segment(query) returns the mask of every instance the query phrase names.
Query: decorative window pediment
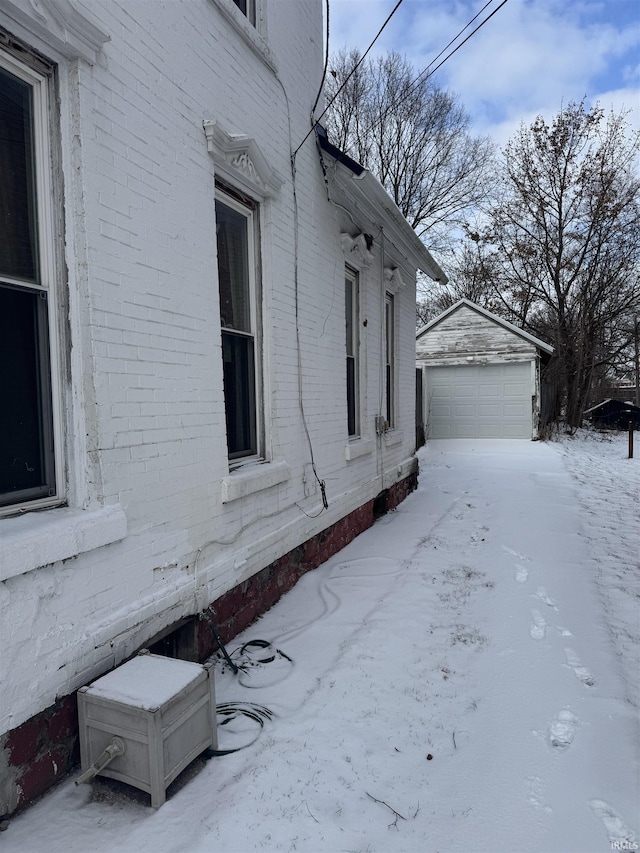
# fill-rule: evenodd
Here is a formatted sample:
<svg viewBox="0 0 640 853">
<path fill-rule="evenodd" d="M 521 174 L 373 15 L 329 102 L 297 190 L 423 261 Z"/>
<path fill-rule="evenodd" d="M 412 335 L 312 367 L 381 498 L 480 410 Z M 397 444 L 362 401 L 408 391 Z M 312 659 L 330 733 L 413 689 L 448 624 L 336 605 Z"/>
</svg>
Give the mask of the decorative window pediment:
<svg viewBox="0 0 640 853">
<path fill-rule="evenodd" d="M 406 283 L 403 278 L 399 269 L 397 268 L 385 268 L 384 271 L 385 286 L 388 291 L 396 294 L 404 287 Z"/>
<path fill-rule="evenodd" d="M 373 260 L 373 256 L 369 248 L 367 237 L 365 234 L 359 234 L 354 237 L 343 231 L 340 236 L 343 253 L 345 257 L 346 262 L 350 263 L 359 268 L 365 268 L 369 267 Z"/>
<path fill-rule="evenodd" d="M 277 193 L 282 185 L 283 180 L 277 172 L 271 168 L 255 140 L 245 134 L 227 132 L 214 120 L 208 120 L 203 122 L 209 153 L 213 156 L 217 174 L 226 181 L 260 200 L 271 197 Z"/>
<path fill-rule="evenodd" d="M 104 43 L 110 39 L 109 35 L 103 31 L 88 10 L 82 9 L 71 0 L 3 0 L 2 7 L 3 15 L 9 20 L 12 33 L 47 54 L 52 50 L 69 59 L 82 58 L 93 64 Z"/>
</svg>

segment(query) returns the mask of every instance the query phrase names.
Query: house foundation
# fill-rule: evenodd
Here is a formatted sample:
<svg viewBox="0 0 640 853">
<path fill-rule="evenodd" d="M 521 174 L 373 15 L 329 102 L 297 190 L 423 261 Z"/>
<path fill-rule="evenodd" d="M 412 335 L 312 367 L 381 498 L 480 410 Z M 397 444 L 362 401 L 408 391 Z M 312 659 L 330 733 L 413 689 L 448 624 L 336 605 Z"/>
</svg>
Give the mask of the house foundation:
<svg viewBox="0 0 640 853">
<path fill-rule="evenodd" d="M 210 627 L 212 622 L 223 642 L 229 642 L 277 602 L 305 573 L 318 567 L 372 525 L 378 517 L 398 506 L 417 487 L 418 475 L 416 471 L 278 559 L 264 569 L 218 598 L 198 620 L 195 629 L 198 660 L 203 661 L 216 650 L 217 645 Z M 0 737 L 0 821 L 27 807 L 75 768 L 80 761 L 79 748 L 77 699 L 75 691 Z M 180 656 L 185 642 L 166 642 L 168 653 Z M 184 622 L 178 630 L 184 638 Z"/>
</svg>

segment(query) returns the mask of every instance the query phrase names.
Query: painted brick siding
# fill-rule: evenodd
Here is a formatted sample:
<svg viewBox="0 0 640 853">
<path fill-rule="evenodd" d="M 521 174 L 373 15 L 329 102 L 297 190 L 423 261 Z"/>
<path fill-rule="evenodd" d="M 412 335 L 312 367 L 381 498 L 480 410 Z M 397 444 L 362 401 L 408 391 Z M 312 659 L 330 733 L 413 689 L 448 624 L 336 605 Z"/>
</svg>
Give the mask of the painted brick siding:
<svg viewBox="0 0 640 853">
<path fill-rule="evenodd" d="M 290 155 L 310 130 L 309 116 L 322 78 L 322 0 L 263 0 L 267 62 L 223 11 L 229 0 L 151 3 L 146 0 L 82 0 L 108 38 L 93 64 L 51 53 L 56 66 L 54 140 L 60 291 L 56 335 L 62 352 L 60 379 L 68 510 L 53 509 L 0 519 L 0 540 L 24 561 L 24 568 L 0 567 L 0 640 L 3 689 L 0 694 L 0 743 L 34 718 L 54 720 L 74 691 L 127 658 L 159 632 L 184 617 L 196 614 L 373 501 L 380 492 L 412 476 L 414 443 L 414 359 L 415 269 L 402 270 L 407 285 L 396 295 L 398 429 L 378 438 L 373 427 L 381 396 L 381 245 L 373 245 L 373 261 L 363 281 L 368 323 L 360 332 L 366 368 L 362 419 L 369 452 L 347 461 L 344 293 L 341 215 L 329 201 L 313 137 L 296 154 L 297 222 L 295 217 Z M 277 483 L 225 503 L 224 490 L 238 481 L 227 460 L 217 278 L 214 165 L 203 129 L 205 119 L 252 138 L 283 185 L 259 206 L 265 463 L 250 470 L 257 484 L 270 467 L 284 472 Z M 0 816 L 13 810 L 27 788 L 35 796 L 49 766 L 68 767 L 76 748 L 61 736 L 55 754 L 36 742 L 20 787 L 0 753 Z M 322 506 L 320 489 L 311 469 L 311 449 L 319 477 L 326 483 L 329 509 L 313 519 Z M 298 311 L 296 332 L 295 229 L 298 225 Z M 298 373 L 300 361 L 306 428 L 302 420 Z M 19 746 L 10 740 L 8 752 L 27 749 L 22 734 Z M 0 28 L 12 30 L 0 9 Z"/>
<path fill-rule="evenodd" d="M 222 596 L 200 615 L 197 625 L 197 657 L 202 662 L 218 649 L 218 645 L 210 628 L 212 623 L 222 642 L 227 643 L 273 605 L 307 572 L 317 567 L 375 522 L 375 501 L 369 501 L 332 526 L 313 537 Z M 0 764 L 3 786 L 7 792 L 4 805 L 11 813 L 24 809 L 49 788 L 77 767 L 79 760 L 78 715 L 76 694 L 72 693 L 0 738 Z M 417 485 L 417 470 L 383 494 L 384 511 L 394 509 Z"/>
</svg>

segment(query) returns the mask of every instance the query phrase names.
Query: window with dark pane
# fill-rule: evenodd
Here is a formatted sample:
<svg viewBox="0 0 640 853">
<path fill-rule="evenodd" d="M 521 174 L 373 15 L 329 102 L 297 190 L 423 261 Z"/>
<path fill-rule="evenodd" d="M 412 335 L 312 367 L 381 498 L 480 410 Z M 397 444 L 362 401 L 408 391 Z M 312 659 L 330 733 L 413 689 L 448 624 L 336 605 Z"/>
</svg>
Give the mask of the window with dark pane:
<svg viewBox="0 0 640 853">
<path fill-rule="evenodd" d="M 348 435 L 353 438 L 359 434 L 359 348 L 358 325 L 358 282 L 356 273 L 351 270 L 347 269 L 345 275 L 345 319 L 346 341 L 346 375 Z"/>
<path fill-rule="evenodd" d="M 250 265 L 256 262 L 250 255 L 250 229 L 252 225 L 252 211 L 240 209 L 217 198 L 216 210 L 219 293 L 222 336 L 223 370 L 228 452 L 231 460 L 258 453 L 256 402 L 256 367 L 255 334 L 252 304 L 253 297 Z"/>
<path fill-rule="evenodd" d="M 35 149 L 34 104 L 36 83 L 28 82 L 33 76 L 25 69 L 25 80 L 18 76 L 18 63 L 4 63 L 0 54 L 0 509 L 56 496 L 54 437 L 50 364 L 48 295 L 39 267 Z M 43 81 L 40 92 L 45 97 Z M 7 68 L 15 68 L 15 74 Z"/>
<path fill-rule="evenodd" d="M 50 376 L 49 372 L 46 295 L 41 291 L 0 285 L 0 505 L 4 506 L 15 503 L 49 496 L 55 492 Z"/>
<path fill-rule="evenodd" d="M 256 0 L 232 0 L 235 4 L 255 27 L 256 21 L 256 12 L 255 8 L 256 4 Z"/>
<path fill-rule="evenodd" d="M 393 428 L 395 424 L 395 366 L 394 295 L 387 293 L 385 300 L 385 384 L 386 406 L 386 420 L 389 428 Z"/>
<path fill-rule="evenodd" d="M 34 179 L 32 109 L 32 87 L 0 67 L 0 275 L 34 282 L 37 277 L 36 212 Z"/>
</svg>

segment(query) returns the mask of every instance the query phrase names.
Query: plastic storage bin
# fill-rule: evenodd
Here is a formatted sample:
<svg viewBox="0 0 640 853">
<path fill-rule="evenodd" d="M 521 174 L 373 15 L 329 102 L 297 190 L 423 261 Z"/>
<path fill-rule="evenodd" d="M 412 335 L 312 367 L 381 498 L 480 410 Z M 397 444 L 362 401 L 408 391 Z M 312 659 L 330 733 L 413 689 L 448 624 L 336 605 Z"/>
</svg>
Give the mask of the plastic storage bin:
<svg viewBox="0 0 640 853">
<path fill-rule="evenodd" d="M 166 801 L 166 789 L 185 767 L 205 749 L 217 747 L 216 710 L 214 679 L 212 664 L 204 665 L 141 652 L 138 656 L 78 691 L 79 730 L 82 771 L 88 771 L 116 737 L 122 742 L 124 753 L 115 757 L 99 774 L 127 783 L 149 793 L 152 807 L 157 808 Z"/>
</svg>

